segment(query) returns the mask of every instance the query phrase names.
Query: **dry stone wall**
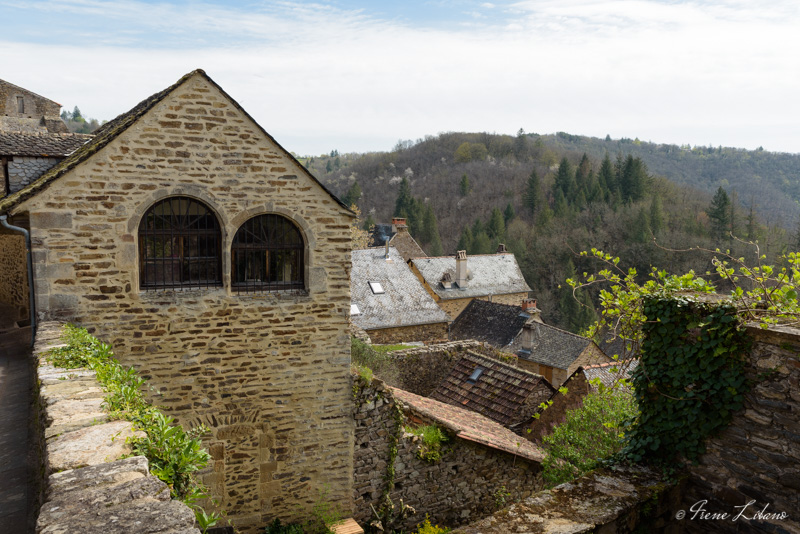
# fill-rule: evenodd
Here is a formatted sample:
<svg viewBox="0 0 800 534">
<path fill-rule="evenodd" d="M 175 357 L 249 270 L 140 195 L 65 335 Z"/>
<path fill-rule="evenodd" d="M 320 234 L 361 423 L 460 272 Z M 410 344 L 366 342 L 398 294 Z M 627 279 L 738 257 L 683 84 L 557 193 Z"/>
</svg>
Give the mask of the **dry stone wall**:
<svg viewBox="0 0 800 534">
<path fill-rule="evenodd" d="M 392 447 L 396 448 L 393 483 L 388 494 L 397 508 L 401 501 L 417 510 L 394 528 L 410 531 L 428 515 L 432 523 L 451 526 L 461 525 L 491 514 L 503 500 L 509 502 L 525 498 L 541 487 L 540 468 L 539 464 L 503 451 L 458 438 L 453 438 L 445 444 L 441 459 L 431 463 L 418 457 L 419 439 L 403 430 L 404 419 L 400 414 L 398 405 L 390 390 L 380 380 L 373 380 L 370 385 L 358 380 L 354 389 L 356 430 L 354 465 L 355 469 L 354 484 L 355 519 L 363 525 L 374 518 L 371 506 L 380 511 L 382 497 L 387 488 L 387 475 Z"/>
<path fill-rule="evenodd" d="M 169 486 L 149 473 L 147 458 L 140 456 L 120 459 L 131 452 L 126 438 L 143 434 L 126 421 L 107 421 L 107 414 L 100 408 L 104 394 L 91 371 L 84 369 L 65 370 L 49 365 L 43 356 L 46 352 L 60 344 L 61 323 L 42 323 L 37 332 L 33 355 L 36 367 L 35 400 L 37 417 L 38 449 L 45 481 L 41 484 L 40 509 L 36 527 L 37 534 L 76 532 L 87 534 L 126 534 L 140 532 L 171 534 L 199 534 L 193 511 L 183 503 L 171 500 Z"/>
<path fill-rule="evenodd" d="M 353 432 L 349 343 L 347 320 L 349 309 L 349 223 L 352 216 L 203 74 L 196 72 L 112 141 L 14 210 L 30 215 L 34 253 L 37 308 L 44 319 L 68 320 L 89 329 L 95 336 L 112 345 L 121 364 L 134 366 L 152 387 L 151 400 L 187 428 L 202 423 L 212 428 L 206 443 L 214 462 L 203 480 L 239 529 L 254 532 L 274 518 L 293 519 L 312 506 L 322 488 L 329 487 L 329 498 L 351 509 Z M 138 226 L 145 211 L 158 200 L 179 194 L 205 202 L 217 214 L 222 230 L 222 288 L 146 291 L 139 288 Z M 231 288 L 231 244 L 238 227 L 253 216 L 268 213 L 283 215 L 297 224 L 305 242 L 305 291 L 237 295 Z"/>
<path fill-rule="evenodd" d="M 744 409 L 720 435 L 708 441 L 706 453 L 692 469 L 688 487 L 681 508 L 687 513 L 682 523 L 687 532 L 766 532 L 800 532 L 800 404 L 800 330 L 782 327 L 772 327 L 768 330 L 750 326 L 748 331 L 754 340 L 748 375 L 756 384 L 746 396 Z M 729 514 L 726 520 L 703 519 L 702 508 L 708 513 Z M 743 516 L 733 520 L 740 512 Z M 779 517 L 784 512 L 788 517 Z"/>
<path fill-rule="evenodd" d="M 0 303 L 9 306 L 15 316 L 11 318 L 14 322 L 29 318 L 29 297 L 27 279 L 27 271 L 25 239 L 21 234 L 0 233 Z"/>
</svg>

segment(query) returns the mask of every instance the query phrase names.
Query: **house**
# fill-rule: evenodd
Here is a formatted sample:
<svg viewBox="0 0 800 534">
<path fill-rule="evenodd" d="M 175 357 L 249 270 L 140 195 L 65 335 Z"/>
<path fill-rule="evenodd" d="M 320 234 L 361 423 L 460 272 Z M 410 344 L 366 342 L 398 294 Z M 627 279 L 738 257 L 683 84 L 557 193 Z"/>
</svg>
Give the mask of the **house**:
<svg viewBox="0 0 800 534">
<path fill-rule="evenodd" d="M 501 244 L 497 254 L 467 256 L 466 251 L 458 251 L 455 257 L 429 257 L 415 258 L 411 260 L 412 269 L 439 306 L 452 317 L 457 317 L 473 299 L 485 300 L 506 304 L 519 305 L 528 295 L 530 289 L 525 281 L 514 255 L 505 251 L 505 246 Z"/>
<path fill-rule="evenodd" d="M 433 399 L 476 412 L 504 426 L 509 426 L 529 419 L 537 409 L 540 403 L 550 398 L 555 390 L 545 378 L 508 364 L 499 360 L 468 351 L 459 360 L 446 378 L 441 381 L 430 397 Z"/>
<path fill-rule="evenodd" d="M 502 350 L 513 351 L 510 347 L 521 334 L 524 325 L 533 318 L 538 318 L 539 311 L 536 307 L 536 301 L 531 299 L 524 299 L 521 306 L 503 304 L 489 301 L 473 299 L 455 319 L 450 326 L 450 340 L 463 340 L 472 339 L 488 343 L 494 347 Z"/>
<path fill-rule="evenodd" d="M 580 367 L 613 361 L 590 339 L 559 329 L 536 320 L 531 320 L 524 325 L 521 333 L 511 346 L 519 358 L 520 367 L 541 375 L 548 379 L 551 384 L 557 388 L 573 373 Z"/>
<path fill-rule="evenodd" d="M 80 134 L 71 134 L 59 115 L 61 105 L 8 82 L 0 80 L 0 199 L 23 188 L 89 140 L 93 136 Z M 30 319 L 24 236 L 0 226 L 0 270 L 3 274 L 0 278 L 0 304 L 13 322 L 26 322 Z"/>
<path fill-rule="evenodd" d="M 375 247 L 385 246 L 388 239 L 389 245 L 397 250 L 407 263 L 414 258 L 427 256 L 423 250 L 410 234 L 405 218 L 394 217 L 391 224 L 375 224 L 370 235 L 370 246 Z"/>
<path fill-rule="evenodd" d="M 213 460 L 201 477 L 239 530 L 256 533 L 274 517 L 289 520 L 305 513 L 327 487 L 327 498 L 348 510 L 352 507 L 353 420 L 348 329 L 350 244 L 349 227 L 354 215 L 202 70 L 195 70 L 100 128 L 89 141 L 30 184 L 0 200 L 0 215 L 31 234 L 36 318 L 77 322 L 111 345 L 122 365 L 134 367 L 148 379 L 152 400 L 187 428 L 205 423 L 211 431 L 203 438 Z"/>
<path fill-rule="evenodd" d="M 396 248 L 387 245 L 386 247 L 357 250 L 352 251 L 351 288 L 351 319 L 354 324 L 365 331 L 374 343 L 399 343 L 411 341 L 428 341 L 447 338 L 447 327 L 451 318 L 439 308 L 414 275 Z"/>
</svg>

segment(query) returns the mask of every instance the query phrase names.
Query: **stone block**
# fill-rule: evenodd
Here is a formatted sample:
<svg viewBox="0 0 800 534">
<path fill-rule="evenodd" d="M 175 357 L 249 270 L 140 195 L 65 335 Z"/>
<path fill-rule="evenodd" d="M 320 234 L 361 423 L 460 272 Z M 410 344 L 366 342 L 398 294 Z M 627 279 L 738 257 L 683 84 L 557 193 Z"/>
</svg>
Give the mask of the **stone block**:
<svg viewBox="0 0 800 534">
<path fill-rule="evenodd" d="M 71 213 L 48 212 L 37 211 L 30 214 L 31 222 L 31 227 L 41 230 L 52 229 L 71 229 L 73 217 Z"/>
<path fill-rule="evenodd" d="M 144 433 L 140 431 L 134 431 L 132 423 L 124 421 L 116 421 L 108 423 L 92 426 L 60 435 L 48 443 L 47 469 L 48 473 L 69 469 L 74 469 L 114 461 L 131 452 L 130 446 L 127 442 L 128 438 L 139 437 L 144 437 Z"/>
</svg>

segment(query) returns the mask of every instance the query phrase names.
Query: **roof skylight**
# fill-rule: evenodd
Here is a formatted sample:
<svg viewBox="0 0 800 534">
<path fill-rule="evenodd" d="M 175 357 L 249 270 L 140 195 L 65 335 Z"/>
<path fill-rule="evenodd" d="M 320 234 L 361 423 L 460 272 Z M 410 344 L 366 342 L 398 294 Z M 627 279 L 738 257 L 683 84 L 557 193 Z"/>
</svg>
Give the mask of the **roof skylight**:
<svg viewBox="0 0 800 534">
<path fill-rule="evenodd" d="M 380 282 L 375 282 L 369 281 L 371 282 L 368 282 L 373 293 L 374 294 L 383 294 L 386 292 L 385 291 Z"/>
</svg>

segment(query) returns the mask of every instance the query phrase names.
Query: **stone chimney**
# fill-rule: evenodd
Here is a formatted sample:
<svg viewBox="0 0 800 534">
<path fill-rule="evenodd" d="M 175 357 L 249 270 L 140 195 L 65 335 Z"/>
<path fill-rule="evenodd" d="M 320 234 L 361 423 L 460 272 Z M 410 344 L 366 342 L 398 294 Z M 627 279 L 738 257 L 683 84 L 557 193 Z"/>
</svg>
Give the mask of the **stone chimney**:
<svg viewBox="0 0 800 534">
<path fill-rule="evenodd" d="M 535 325 L 528 321 L 523 327 L 521 338 L 521 350 L 529 354 L 532 352 L 534 336 L 535 336 Z"/>
<path fill-rule="evenodd" d="M 525 298 L 527 299 L 523 299 L 521 307 L 522 307 L 522 311 L 526 313 L 532 317 L 529 321 L 533 321 L 542 323 L 541 316 L 541 312 L 537 306 L 537 300 L 535 299 Z"/>
<path fill-rule="evenodd" d="M 457 251 L 455 258 L 456 262 L 456 283 L 461 290 L 467 289 L 468 283 L 467 255 L 465 250 Z"/>
<path fill-rule="evenodd" d="M 451 289 L 452 287 L 452 277 L 450 273 L 449 272 L 445 272 L 442 277 L 440 281 L 441 284 L 444 289 Z"/>
<path fill-rule="evenodd" d="M 497 248 L 496 253 L 499 254 L 506 253 L 508 252 L 505 244 L 500 243 Z"/>
<path fill-rule="evenodd" d="M 407 231 L 406 218 L 394 217 L 392 220 L 392 233 L 398 233 L 402 231 Z"/>
</svg>

